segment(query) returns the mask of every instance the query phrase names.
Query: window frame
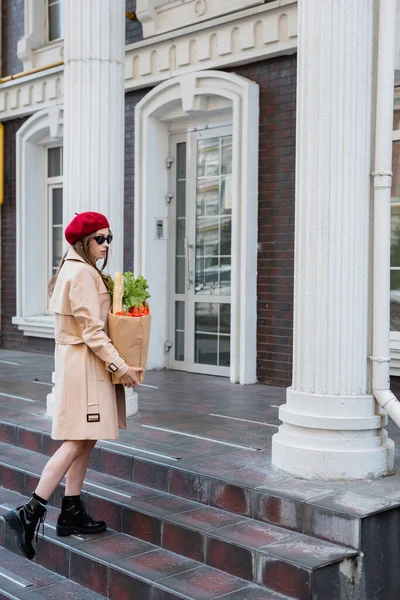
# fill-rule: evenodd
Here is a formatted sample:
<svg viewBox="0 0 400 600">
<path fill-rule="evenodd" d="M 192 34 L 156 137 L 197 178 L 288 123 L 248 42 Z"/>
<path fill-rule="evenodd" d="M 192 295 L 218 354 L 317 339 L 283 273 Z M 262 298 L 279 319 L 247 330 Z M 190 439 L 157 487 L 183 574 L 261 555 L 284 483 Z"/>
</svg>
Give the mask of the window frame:
<svg viewBox="0 0 400 600">
<path fill-rule="evenodd" d="M 35 113 L 21 126 L 16 135 L 16 290 L 16 313 L 11 322 L 26 336 L 54 339 L 54 315 L 48 314 L 47 286 L 48 282 L 48 260 L 47 256 L 48 228 L 47 214 L 48 210 L 48 148 L 63 145 L 63 109 L 59 107 L 51 107 Z M 32 238 L 29 234 L 31 230 L 35 233 L 35 252 L 32 252 Z"/>
<path fill-rule="evenodd" d="M 394 341 L 399 341 L 400 343 L 400 331 L 390 330 L 390 339 Z M 392 136 L 392 142 L 399 142 L 400 144 L 400 130 L 394 130 Z M 399 202 L 391 203 L 391 213 L 392 211 L 392 207 L 400 207 L 400 200 Z M 400 271 L 400 267 L 394 267 L 390 266 L 390 272 L 395 271 Z"/>
<path fill-rule="evenodd" d="M 47 271 L 47 279 L 49 280 L 54 275 L 53 268 L 53 231 L 55 226 L 53 220 L 53 191 L 56 189 L 64 190 L 63 181 L 63 146 L 49 146 L 47 149 L 47 175 L 48 173 L 48 166 L 49 150 L 53 148 L 61 148 L 60 162 L 61 174 L 56 176 L 47 176 L 46 187 L 47 195 L 46 199 L 47 205 L 46 209 L 47 235 L 47 249 L 46 253 Z M 44 290 L 46 301 L 46 307 L 45 314 L 51 314 L 48 309 L 49 303 L 49 299 L 47 293 L 47 289 Z M 56 226 L 63 228 L 63 223 Z"/>
<path fill-rule="evenodd" d="M 26 71 L 35 68 L 44 67 L 63 60 L 64 44 L 63 37 L 49 42 L 48 35 L 48 0 L 25 0 L 24 5 L 24 36 L 18 41 L 17 48 L 17 55 L 23 65 L 23 70 Z"/>
<path fill-rule="evenodd" d="M 46 36 L 45 34 L 46 45 L 56 43 L 62 41 L 64 38 L 64 19 L 63 4 L 64 0 L 46 0 Z M 61 37 L 50 39 L 50 7 L 55 5 L 59 5 L 61 12 L 61 30 L 62 34 Z"/>
</svg>

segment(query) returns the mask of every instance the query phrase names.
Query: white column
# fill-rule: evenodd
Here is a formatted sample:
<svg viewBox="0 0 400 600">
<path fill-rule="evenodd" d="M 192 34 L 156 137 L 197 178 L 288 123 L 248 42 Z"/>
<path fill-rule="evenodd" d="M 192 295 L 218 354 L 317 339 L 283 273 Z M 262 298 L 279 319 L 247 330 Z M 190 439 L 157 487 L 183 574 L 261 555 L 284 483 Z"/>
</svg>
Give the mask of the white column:
<svg viewBox="0 0 400 600">
<path fill-rule="evenodd" d="M 123 269 L 124 180 L 124 104 L 125 100 L 124 81 L 125 49 L 125 0 L 70 0 L 65 2 L 64 83 L 64 222 L 65 226 L 77 213 L 90 210 L 103 213 L 108 217 L 114 237 L 107 269 L 110 274 Z M 129 393 L 128 412 L 137 412 L 137 395 Z"/>
<path fill-rule="evenodd" d="M 74 217 L 74 213 L 90 210 L 104 213 L 109 219 L 114 236 L 111 255 L 110 273 L 123 268 L 124 153 L 124 71 L 125 49 L 125 0 L 75 0 L 65 2 L 64 93 L 64 216 L 66 224 Z"/>
<path fill-rule="evenodd" d="M 369 257 L 371 139 L 373 66 L 373 0 L 299 0 L 299 37 L 298 60 L 295 272 L 294 345 L 293 385 L 287 390 L 287 402 L 280 410 L 281 427 L 273 439 L 272 458 L 276 466 L 301 477 L 329 479 L 339 478 L 350 479 L 381 475 L 392 468 L 393 445 L 381 428 L 383 423 L 371 394 L 368 365 L 369 345 Z"/>
</svg>

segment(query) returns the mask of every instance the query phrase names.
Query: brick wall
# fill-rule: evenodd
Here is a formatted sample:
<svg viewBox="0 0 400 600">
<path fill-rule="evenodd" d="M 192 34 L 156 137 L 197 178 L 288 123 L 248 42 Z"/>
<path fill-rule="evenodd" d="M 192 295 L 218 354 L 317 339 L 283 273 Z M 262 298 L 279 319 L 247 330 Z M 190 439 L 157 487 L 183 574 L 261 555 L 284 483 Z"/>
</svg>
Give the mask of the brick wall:
<svg viewBox="0 0 400 600">
<path fill-rule="evenodd" d="M 230 70 L 256 82 L 260 87 L 259 175 L 259 207 L 258 239 L 260 246 L 258 255 L 257 348 L 257 378 L 262 383 L 280 386 L 290 385 L 292 377 L 293 300 L 294 254 L 295 161 L 296 60 L 296 59 L 295 55 L 264 61 Z"/>
<path fill-rule="evenodd" d="M 16 55 L 17 49 L 17 43 L 24 35 L 24 0 L 2 0 L 1 15 L 1 27 L 2 31 L 1 40 L 1 46 L 2 64 L 1 75 L 5 76 L 23 71 L 23 65 Z"/>
<path fill-rule="evenodd" d="M 15 184 L 16 180 L 15 167 L 15 138 L 17 130 L 23 125 L 24 119 L 4 122 L 5 134 L 5 188 L 4 203 L 1 209 L 1 253 L 2 257 L 1 270 L 1 347 L 42 353 L 51 353 L 55 350 L 53 340 L 29 337 L 25 336 L 12 324 L 11 319 L 16 313 L 16 191 Z"/>
<path fill-rule="evenodd" d="M 142 29 L 142 24 L 138 21 L 131 21 L 126 18 L 126 36 L 125 38 L 126 44 L 129 44 L 143 40 Z M 126 11 L 132 12 L 136 12 L 136 0 L 126 0 Z"/>
</svg>

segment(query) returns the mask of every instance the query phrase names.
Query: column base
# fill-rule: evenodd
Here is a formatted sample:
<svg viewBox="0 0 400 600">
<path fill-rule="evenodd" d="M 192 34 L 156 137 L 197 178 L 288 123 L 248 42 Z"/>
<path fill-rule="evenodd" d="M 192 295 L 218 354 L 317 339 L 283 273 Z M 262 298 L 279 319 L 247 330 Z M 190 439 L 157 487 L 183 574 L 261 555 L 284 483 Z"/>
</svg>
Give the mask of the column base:
<svg viewBox="0 0 400 600">
<path fill-rule="evenodd" d="M 301 478 L 309 479 L 332 480 L 336 479 L 347 480 L 375 478 L 392 472 L 394 464 L 394 443 L 388 437 L 382 423 L 383 417 L 377 413 L 376 404 L 373 396 L 325 396 L 301 393 L 289 388 L 287 392 L 287 403 L 280 407 L 279 417 L 283 424 L 272 438 L 272 463 L 276 467 Z"/>
</svg>

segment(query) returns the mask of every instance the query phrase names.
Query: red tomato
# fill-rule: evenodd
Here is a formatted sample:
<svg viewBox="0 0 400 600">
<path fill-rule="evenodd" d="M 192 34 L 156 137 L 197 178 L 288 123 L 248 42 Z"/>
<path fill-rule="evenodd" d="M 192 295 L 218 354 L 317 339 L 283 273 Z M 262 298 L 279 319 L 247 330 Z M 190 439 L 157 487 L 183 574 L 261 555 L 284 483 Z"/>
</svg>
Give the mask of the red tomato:
<svg viewBox="0 0 400 600">
<path fill-rule="evenodd" d="M 124 311 L 118 311 L 120 312 L 116 312 L 115 315 L 118 316 L 125 316 L 125 315 Z"/>
</svg>

